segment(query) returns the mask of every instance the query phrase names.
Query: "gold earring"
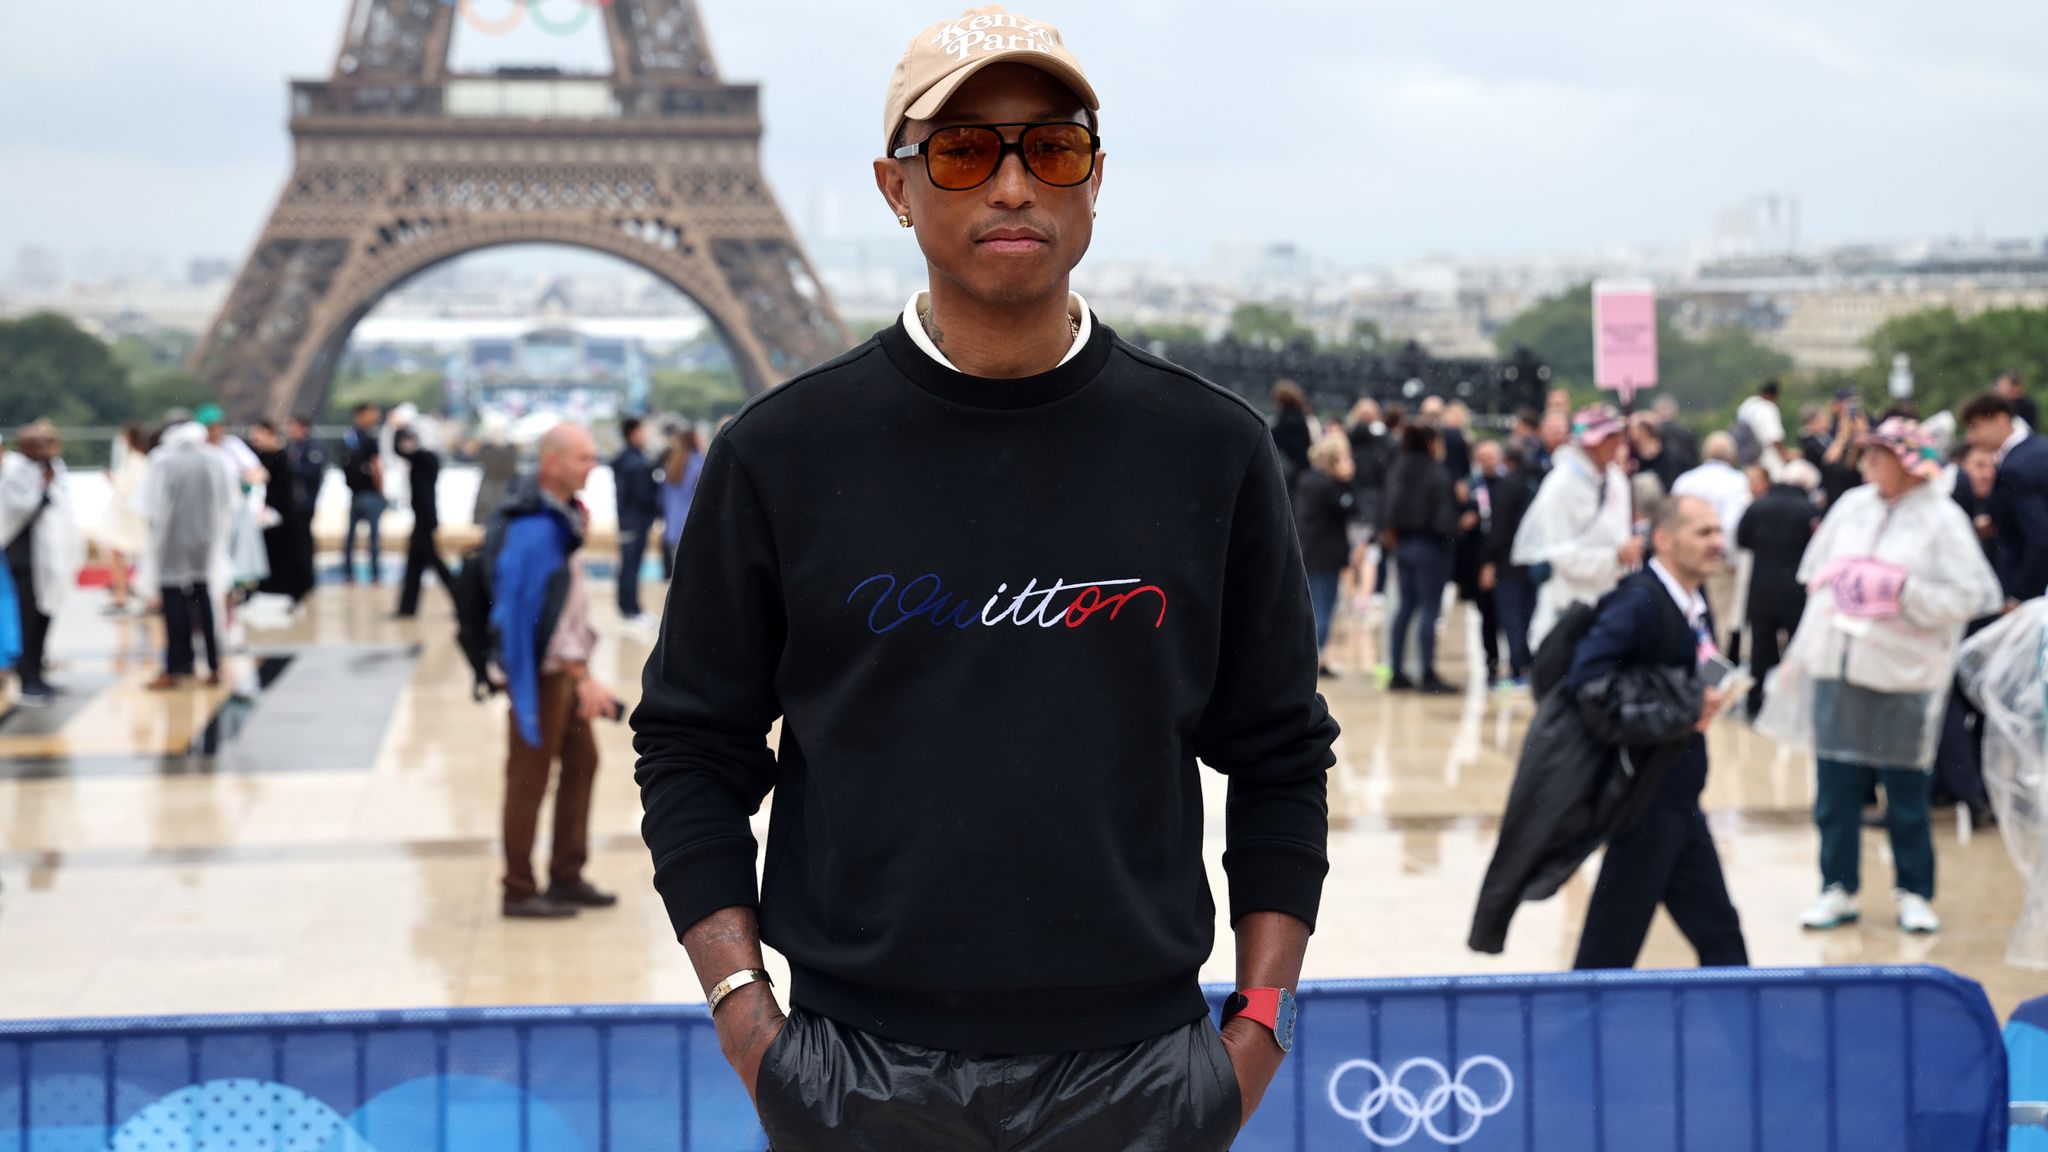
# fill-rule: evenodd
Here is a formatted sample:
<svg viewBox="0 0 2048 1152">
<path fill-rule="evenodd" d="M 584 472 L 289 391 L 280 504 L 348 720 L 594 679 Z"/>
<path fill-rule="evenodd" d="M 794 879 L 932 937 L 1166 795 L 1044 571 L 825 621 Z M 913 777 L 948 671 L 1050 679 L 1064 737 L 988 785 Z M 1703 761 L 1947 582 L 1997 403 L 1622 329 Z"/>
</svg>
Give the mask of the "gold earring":
<svg viewBox="0 0 2048 1152">
<path fill-rule="evenodd" d="M 911 219 L 905 214 L 898 214 L 897 219 L 900 226 L 905 229 L 913 227 Z"/>
</svg>

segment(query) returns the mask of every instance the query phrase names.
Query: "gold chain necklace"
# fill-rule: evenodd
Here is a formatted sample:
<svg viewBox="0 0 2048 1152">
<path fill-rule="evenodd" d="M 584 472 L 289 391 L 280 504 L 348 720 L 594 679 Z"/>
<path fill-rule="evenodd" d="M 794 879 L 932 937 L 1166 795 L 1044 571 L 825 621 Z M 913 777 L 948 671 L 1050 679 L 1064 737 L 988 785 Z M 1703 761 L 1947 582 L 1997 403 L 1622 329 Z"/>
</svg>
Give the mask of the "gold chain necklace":
<svg viewBox="0 0 2048 1152">
<path fill-rule="evenodd" d="M 931 322 L 931 312 L 928 304 L 919 304 L 917 311 L 918 319 L 928 337 L 932 337 Z M 1070 343 L 1078 338 L 1081 330 L 1081 321 L 1070 313 L 1068 316 L 1070 332 Z"/>
</svg>

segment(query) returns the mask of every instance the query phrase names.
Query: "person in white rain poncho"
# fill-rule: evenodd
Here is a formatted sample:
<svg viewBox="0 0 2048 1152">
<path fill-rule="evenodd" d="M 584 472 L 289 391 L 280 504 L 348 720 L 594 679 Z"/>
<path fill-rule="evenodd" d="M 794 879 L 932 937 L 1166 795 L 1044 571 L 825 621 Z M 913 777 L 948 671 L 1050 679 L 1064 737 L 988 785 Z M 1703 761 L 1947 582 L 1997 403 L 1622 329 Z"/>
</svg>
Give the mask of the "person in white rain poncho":
<svg viewBox="0 0 2048 1152">
<path fill-rule="evenodd" d="M 2025 903 L 2005 960 L 2015 966 L 2048 971 L 2048 599 L 2027 602 L 1969 640 L 1962 648 L 1958 671 L 1965 692 L 1985 716 L 1982 768 L 1988 797 L 2009 850 L 2026 883 Z"/>
<path fill-rule="evenodd" d="M 141 502 L 147 511 L 149 554 L 163 613 L 166 648 L 164 672 L 148 685 L 157 691 L 173 688 L 196 674 L 195 631 L 203 638 L 210 684 L 220 684 L 222 660 L 214 583 L 241 496 L 238 484 L 221 465 L 219 452 L 208 444 L 207 430 L 197 422 L 184 422 L 166 429 L 152 458 Z"/>
<path fill-rule="evenodd" d="M 1936 440 L 1915 421 L 1894 417 L 1862 437 L 1865 484 L 1846 493 L 1829 511 L 1803 558 L 1797 576 L 1809 590 L 1808 604 L 1755 727 L 1787 744 L 1812 748 L 1818 758 L 1815 815 L 1821 838 L 1822 899 L 1801 918 L 1807 929 L 1828 929 L 1858 920 L 1862 801 L 1873 778 L 1883 784 L 1896 873 L 1898 921 L 1909 933 L 1938 931 L 1934 912 L 1935 862 L 1929 814 L 1933 760 L 1964 625 L 2001 605 L 1999 586 L 1966 515 L 1933 481 L 1942 471 Z"/>
<path fill-rule="evenodd" d="M 62 443 L 49 421 L 38 421 L 21 428 L 14 449 L 0 453 L 0 545 L 15 588 L 21 638 L 21 653 L 16 670 L 19 680 L 18 703 L 31 707 L 48 706 L 60 692 L 45 680 L 45 643 L 54 617 L 60 613 L 83 562 L 83 542 L 78 532 L 71 503 L 68 473 L 61 457 Z"/>
<path fill-rule="evenodd" d="M 1574 418 L 1572 443 L 1555 452 L 1552 471 L 1544 479 L 1516 535 L 1511 556 L 1513 565 L 1529 568 L 1539 587 L 1529 633 L 1530 649 L 1538 648 L 1565 609 L 1575 603 L 1595 604 L 1643 559 L 1643 542 L 1632 533 L 1631 486 L 1619 462 L 1626 441 L 1622 417 L 1611 407 L 1599 405 L 1582 410 Z"/>
</svg>

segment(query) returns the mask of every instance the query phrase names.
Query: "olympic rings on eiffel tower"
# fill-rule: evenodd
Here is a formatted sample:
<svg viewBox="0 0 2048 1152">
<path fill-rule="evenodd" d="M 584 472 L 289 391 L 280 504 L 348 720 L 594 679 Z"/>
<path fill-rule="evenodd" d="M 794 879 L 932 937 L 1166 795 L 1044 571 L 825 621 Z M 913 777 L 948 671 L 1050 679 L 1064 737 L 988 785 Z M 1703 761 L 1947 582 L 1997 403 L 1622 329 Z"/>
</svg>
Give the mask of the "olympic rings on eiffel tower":
<svg viewBox="0 0 2048 1152">
<path fill-rule="evenodd" d="M 547 0 L 509 0 L 509 10 L 504 16 L 494 20 L 487 20 L 477 12 L 479 0 L 442 0 L 445 5 L 458 7 L 464 19 L 470 26 L 487 35 L 495 36 L 508 34 L 530 16 L 535 26 L 543 31 L 560 36 L 574 35 L 585 26 L 596 9 L 612 6 L 613 0 L 575 0 L 580 12 L 564 20 L 557 20 L 544 14 L 543 5 Z"/>
</svg>

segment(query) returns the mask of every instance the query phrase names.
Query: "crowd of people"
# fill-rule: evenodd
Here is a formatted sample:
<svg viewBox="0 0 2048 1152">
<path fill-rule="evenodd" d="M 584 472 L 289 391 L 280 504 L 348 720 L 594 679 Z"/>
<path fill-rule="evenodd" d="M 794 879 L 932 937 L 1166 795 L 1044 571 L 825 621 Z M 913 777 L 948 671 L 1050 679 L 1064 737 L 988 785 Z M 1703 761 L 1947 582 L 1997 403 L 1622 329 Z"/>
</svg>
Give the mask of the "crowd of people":
<svg viewBox="0 0 2048 1152">
<path fill-rule="evenodd" d="M 1296 1040 L 1294 993 L 1323 904 L 1339 724 L 1318 689 L 1339 607 L 1396 592 L 1383 669 L 1388 691 L 1458 693 L 1438 668 L 1437 626 L 1453 586 L 1482 622 L 1474 676 L 1542 701 L 1510 799 L 1471 944 L 1494 950 L 1515 906 L 1607 846 L 1577 958 L 1585 968 L 1632 965 L 1661 904 L 1710 964 L 1745 964 L 1748 950 L 1699 801 L 1709 773 L 1707 730 L 1744 685 L 1738 648 L 1763 623 L 1760 726 L 1819 752 L 1823 898 L 1804 923 L 1821 930 L 1856 918 L 1860 806 L 1873 783 L 1887 791 L 1903 927 L 1935 931 L 1929 776 L 1948 732 L 1956 651 L 1966 627 L 2043 591 L 2047 466 L 2016 380 L 1961 413 L 1975 463 L 1948 466 L 1942 426 L 1899 410 L 1869 422 L 1849 395 L 1787 437 L 1773 384 L 1745 402 L 1733 429 L 1698 441 L 1664 404 L 1636 418 L 1557 395 L 1489 440 L 1460 403 L 1358 404 L 1347 421 L 1320 429 L 1300 388 L 1279 385 L 1272 428 L 1242 399 L 1115 338 L 1069 283 L 1091 237 L 1103 174 L 1096 91 L 1056 29 L 989 6 L 919 32 L 890 74 L 875 183 L 933 270 L 894 325 L 753 403 L 700 454 L 695 434 L 628 421 L 617 457 L 620 616 L 640 622 L 639 572 L 658 522 L 674 574 L 631 724 L 653 885 L 698 977 L 720 1043 L 776 1147 L 1092 1147 L 1226 1149 L 1257 1110 Z M 501 445 L 481 453 L 483 542 L 450 588 L 473 671 L 509 698 L 502 914 L 556 921 L 617 902 L 584 876 L 599 719 L 623 717 L 618 695 L 597 678 L 584 485 L 601 458 L 587 429 L 548 431 L 529 472 Z M 436 540 L 440 450 L 428 427 L 363 407 L 332 449 L 259 426 L 245 444 L 205 410 L 131 443 L 119 546 L 138 552 L 126 595 L 158 598 L 173 636 L 162 683 L 186 680 L 235 588 L 309 594 L 312 509 L 331 453 L 351 490 L 342 580 L 380 582 L 380 525 L 400 467 L 416 514 L 399 611 L 415 611 L 426 573 L 451 582 Z M 39 653 L 78 556 L 54 431 L 35 425 L 0 464 L 0 538 L 16 599 L 23 692 L 49 693 Z M 1212 1022 L 1199 978 L 1215 952 L 1218 906 L 1207 881 L 1203 765 L 1228 777 L 1222 860 L 1236 987 Z M 531 858 L 551 776 L 555 817 L 545 885 Z M 789 961 L 789 1010 L 776 1001 L 763 946 Z M 1756 601 L 1788 580 L 1805 593 L 1803 613 Z M 763 862 L 755 819 L 773 795 Z"/>
<path fill-rule="evenodd" d="M 1656 903 L 1666 902 L 1707 963 L 1741 963 L 1741 940 L 1697 802 L 1705 781 L 1705 745 L 1696 737 L 1724 707 L 1819 761 L 1815 820 L 1821 835 L 1821 899 L 1801 920 L 1821 931 L 1858 920 L 1860 828 L 1880 820 L 1892 836 L 1899 922 L 1908 932 L 1936 932 L 1932 807 L 1959 803 L 1978 827 L 1993 820 L 1982 772 L 1983 718 L 1953 679 L 1960 642 L 2048 589 L 2048 444 L 2034 434 L 2024 381 L 2010 373 L 1957 410 L 1924 420 L 1909 400 L 1871 417 L 1853 390 L 1798 412 L 1798 437 L 1787 436 L 1779 382 L 1767 381 L 1741 403 L 1729 428 L 1698 437 L 1665 401 L 1628 417 L 1603 404 L 1572 411 L 1567 393 L 1552 393 L 1546 412 L 1521 412 L 1498 438 L 1474 442 L 1463 406 L 1426 399 L 1414 413 L 1361 399 L 1344 423 L 1317 424 L 1290 383 L 1275 387 L 1274 443 L 1286 466 L 1322 645 L 1346 602 L 1365 624 L 1391 573 L 1398 587 L 1378 670 L 1386 690 L 1455 693 L 1435 664 L 1439 615 L 1451 587 L 1478 619 L 1473 671 L 1501 689 L 1525 689 L 1554 631 L 1563 684 L 1574 691 L 1614 673 L 1623 633 L 1643 647 L 1633 658 L 1712 669 L 1686 724 L 1653 741 L 1694 770 L 1668 774 L 1643 803 L 1691 822 L 1645 843 L 1626 820 L 1611 843 L 1580 957 L 1583 966 L 1631 964 Z M 1659 645 L 1658 603 L 1675 607 L 1671 632 L 1697 641 Z M 1541 869 L 1543 857 L 1526 846 L 1514 867 Z M 1504 918 L 1474 937 L 1496 938 Z"/>
<path fill-rule="evenodd" d="M 441 540 L 440 485 L 448 427 L 405 404 L 388 412 L 373 404 L 358 405 L 341 436 L 323 441 L 309 418 L 252 422 L 237 436 L 217 404 L 171 411 L 155 424 L 128 423 L 111 446 L 103 510 L 93 522 L 81 522 L 58 430 L 46 420 L 30 424 L 0 444 L 0 537 L 8 562 L 0 580 L 0 673 L 13 673 L 15 702 L 24 707 L 46 707 L 65 693 L 47 674 L 45 648 L 52 621 L 75 590 L 89 554 L 105 574 L 111 595 L 104 611 L 118 617 L 160 616 L 164 624 L 163 666 L 151 689 L 223 684 L 224 654 L 239 645 L 238 610 L 258 594 L 273 595 L 297 614 L 321 582 L 315 534 L 316 509 L 331 469 L 338 471 L 349 502 L 337 579 L 342 585 L 384 584 L 382 526 L 392 504 L 409 509 L 411 522 L 393 618 L 415 618 L 428 574 L 450 591 L 456 581 Z M 656 423 L 628 417 L 620 430 L 623 448 L 613 463 L 619 499 L 619 607 L 622 618 L 645 631 L 654 623 L 639 607 L 639 576 L 650 539 L 664 540 L 667 569 L 702 466 L 699 432 L 683 421 L 664 425 L 665 449 L 653 449 Z M 496 426 L 458 448 L 481 472 L 472 523 L 482 528 L 508 495 L 525 455 Z"/>
</svg>

